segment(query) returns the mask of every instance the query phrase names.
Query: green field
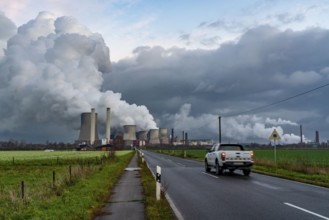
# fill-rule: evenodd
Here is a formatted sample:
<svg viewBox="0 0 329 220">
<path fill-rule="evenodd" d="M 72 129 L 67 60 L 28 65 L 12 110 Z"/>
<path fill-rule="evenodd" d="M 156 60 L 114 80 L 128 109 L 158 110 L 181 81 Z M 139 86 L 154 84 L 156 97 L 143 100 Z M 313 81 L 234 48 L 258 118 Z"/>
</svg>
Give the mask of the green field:
<svg viewBox="0 0 329 220">
<path fill-rule="evenodd" d="M 329 187 L 329 150 L 317 149 L 304 149 L 300 150 L 296 149 L 280 149 L 276 151 L 276 164 L 274 158 L 274 149 L 270 150 L 254 150 L 254 157 L 255 163 L 253 167 L 254 171 L 295 180 L 319 185 Z M 167 154 L 175 156 L 184 157 L 203 161 L 207 150 L 185 150 L 157 150 L 156 152 Z"/>
<path fill-rule="evenodd" d="M 109 191 L 114 185 L 133 155 L 132 151 L 115 152 L 115 155 L 108 152 L 94 151 L 55 151 L 51 152 L 37 151 L 0 151 L 0 219 L 90 219 L 93 214 L 96 213 L 108 196 Z M 22 181 L 24 181 L 24 190 L 22 190 Z"/>
</svg>

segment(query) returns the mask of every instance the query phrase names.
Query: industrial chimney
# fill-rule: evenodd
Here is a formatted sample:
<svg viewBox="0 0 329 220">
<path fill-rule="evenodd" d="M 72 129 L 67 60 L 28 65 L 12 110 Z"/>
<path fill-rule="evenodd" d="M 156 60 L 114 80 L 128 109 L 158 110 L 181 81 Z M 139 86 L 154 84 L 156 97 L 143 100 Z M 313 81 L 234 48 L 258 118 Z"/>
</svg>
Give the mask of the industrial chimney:
<svg viewBox="0 0 329 220">
<path fill-rule="evenodd" d="M 319 135 L 319 131 L 316 131 L 315 134 L 315 143 L 319 144 L 320 142 Z"/>
<path fill-rule="evenodd" d="M 300 125 L 300 141 L 301 145 L 303 142 L 303 138 L 302 125 Z"/>
<path fill-rule="evenodd" d="M 91 120 L 90 124 L 91 128 L 90 129 L 90 144 L 93 145 L 95 141 L 95 137 L 96 129 L 95 130 L 96 124 L 96 115 L 95 110 L 93 107 L 91 110 L 91 117 L 90 122 Z"/>
<path fill-rule="evenodd" d="M 110 134 L 111 136 L 110 129 L 110 108 L 107 108 L 106 115 L 106 141 L 108 145 L 110 142 Z"/>
</svg>

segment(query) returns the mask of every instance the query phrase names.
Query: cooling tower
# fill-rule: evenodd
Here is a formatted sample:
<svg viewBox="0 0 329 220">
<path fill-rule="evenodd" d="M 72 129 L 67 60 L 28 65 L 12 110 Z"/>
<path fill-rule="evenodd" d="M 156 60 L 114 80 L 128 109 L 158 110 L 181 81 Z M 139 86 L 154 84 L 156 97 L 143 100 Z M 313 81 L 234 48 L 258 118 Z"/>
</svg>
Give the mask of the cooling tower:
<svg viewBox="0 0 329 220">
<path fill-rule="evenodd" d="M 91 135 L 93 133 L 93 140 L 98 139 L 97 123 L 97 113 L 94 113 L 94 117 L 95 117 L 93 129 L 92 129 L 92 123 L 91 118 L 92 113 L 88 112 L 86 113 L 82 113 L 81 116 L 81 125 L 80 132 L 78 140 L 79 143 L 84 142 L 91 143 L 92 138 Z M 93 130 L 93 132 L 91 131 Z"/>
<path fill-rule="evenodd" d="M 159 138 L 159 129 L 150 129 L 149 134 L 150 139 L 149 140 L 149 144 L 158 144 L 160 143 Z"/>
<path fill-rule="evenodd" d="M 123 135 L 124 145 L 127 146 L 131 146 L 133 145 L 133 141 L 137 140 L 136 139 L 136 125 L 125 125 L 123 126 L 124 130 L 124 137 Z"/>
<path fill-rule="evenodd" d="M 110 133 L 111 135 L 110 130 L 110 108 L 107 108 L 106 117 L 106 140 L 107 144 L 110 143 Z"/>
<path fill-rule="evenodd" d="M 161 144 L 169 144 L 169 140 L 167 132 L 167 128 L 160 128 L 159 131 L 159 139 Z"/>
<path fill-rule="evenodd" d="M 137 136 L 138 140 L 145 141 L 147 140 L 147 131 L 139 131 L 138 133 L 137 131 Z"/>
<path fill-rule="evenodd" d="M 125 125 L 123 126 L 124 130 L 124 135 L 123 139 L 126 140 L 136 140 L 136 125 Z"/>
</svg>

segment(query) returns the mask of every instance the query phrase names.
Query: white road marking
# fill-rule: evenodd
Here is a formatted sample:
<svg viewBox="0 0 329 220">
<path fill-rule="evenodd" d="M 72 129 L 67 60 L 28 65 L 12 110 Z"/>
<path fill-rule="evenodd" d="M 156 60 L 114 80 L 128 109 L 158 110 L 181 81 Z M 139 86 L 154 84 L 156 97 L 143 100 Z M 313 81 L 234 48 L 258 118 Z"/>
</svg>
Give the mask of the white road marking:
<svg viewBox="0 0 329 220">
<path fill-rule="evenodd" d="M 186 167 L 186 165 L 182 164 L 177 162 L 178 165 Z"/>
<path fill-rule="evenodd" d="M 310 211 L 300 207 L 294 205 L 289 203 L 284 203 L 284 204 L 289 206 L 300 210 L 316 216 L 323 219 L 328 220 L 329 220 L 329 218 L 316 213 Z"/>
<path fill-rule="evenodd" d="M 204 174 L 210 176 L 214 178 L 218 178 L 218 177 L 208 173 L 204 172 L 201 172 Z"/>
<path fill-rule="evenodd" d="M 165 193 L 165 196 L 168 202 L 175 214 L 178 220 L 184 220 L 183 216 L 182 215 L 172 200 L 168 193 Z"/>
<path fill-rule="evenodd" d="M 264 183 L 256 181 L 253 181 L 253 183 L 254 183 L 261 186 L 262 186 L 270 189 L 277 190 L 281 188 L 277 187 Z"/>
</svg>

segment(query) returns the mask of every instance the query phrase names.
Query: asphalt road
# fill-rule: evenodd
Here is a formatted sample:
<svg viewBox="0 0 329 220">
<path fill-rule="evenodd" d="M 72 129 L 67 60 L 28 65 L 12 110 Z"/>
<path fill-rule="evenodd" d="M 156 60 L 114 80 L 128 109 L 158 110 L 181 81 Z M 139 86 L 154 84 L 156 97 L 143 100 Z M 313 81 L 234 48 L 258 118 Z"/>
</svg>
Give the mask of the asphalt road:
<svg viewBox="0 0 329 220">
<path fill-rule="evenodd" d="M 204 167 L 202 162 L 190 160 L 144 151 L 144 157 L 154 174 L 158 164 L 161 168 L 162 174 L 161 179 L 162 183 L 173 203 L 183 218 L 188 220 L 199 219 L 262 219 L 267 220 L 271 219 L 280 220 L 287 219 L 291 220 L 318 219 L 325 219 L 329 220 L 329 189 L 296 182 L 254 173 L 251 173 L 249 177 L 243 176 L 241 171 L 237 171 L 233 174 L 225 173 L 221 176 L 217 176 L 213 173 L 208 174 L 204 172 Z"/>
</svg>

